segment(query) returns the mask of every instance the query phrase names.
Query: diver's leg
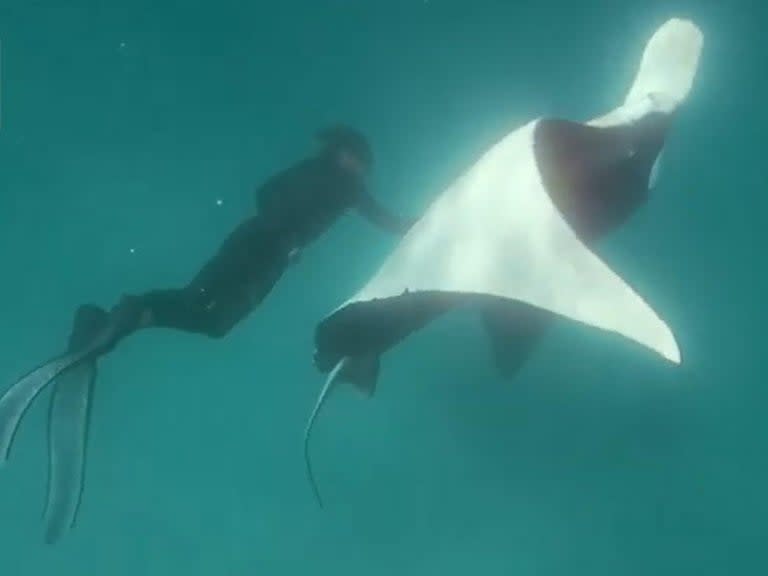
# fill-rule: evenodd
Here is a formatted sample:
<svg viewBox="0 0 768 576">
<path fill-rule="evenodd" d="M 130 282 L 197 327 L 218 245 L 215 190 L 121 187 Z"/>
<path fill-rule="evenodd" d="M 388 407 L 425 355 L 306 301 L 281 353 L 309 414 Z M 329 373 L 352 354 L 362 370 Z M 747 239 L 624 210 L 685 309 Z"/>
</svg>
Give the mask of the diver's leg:
<svg viewBox="0 0 768 576">
<path fill-rule="evenodd" d="M 208 292 L 200 292 L 192 285 L 183 289 L 157 290 L 137 296 L 125 296 L 121 304 L 132 309 L 130 316 L 135 319 L 141 315 L 141 321 L 133 321 L 133 328 L 128 328 L 131 332 L 144 328 L 164 328 L 216 338 L 224 337 L 237 323 L 248 315 L 257 305 L 245 290 L 233 290 L 226 294 L 226 298 L 215 298 L 207 297 Z"/>
<path fill-rule="evenodd" d="M 96 335 L 106 327 L 109 321 L 109 313 L 105 310 L 95 305 L 88 304 L 80 306 L 76 311 L 72 329 L 69 339 L 67 351 L 71 353 L 79 350 L 90 343 Z"/>
<path fill-rule="evenodd" d="M 114 344 L 139 329 L 154 327 L 166 328 L 218 338 L 225 335 L 263 301 L 282 275 L 289 261 L 289 253 L 276 232 L 257 217 L 244 222 L 228 237 L 214 257 L 208 261 L 188 285 L 182 289 L 156 290 L 139 295 L 126 295 L 112 311 L 113 320 L 118 327 Z"/>
<path fill-rule="evenodd" d="M 113 309 L 112 313 L 115 321 L 123 325 L 124 336 L 144 328 L 169 328 L 186 332 L 205 332 L 202 316 L 198 311 L 205 306 L 196 299 L 189 288 L 177 289 L 155 290 L 137 295 L 125 295 Z"/>
</svg>

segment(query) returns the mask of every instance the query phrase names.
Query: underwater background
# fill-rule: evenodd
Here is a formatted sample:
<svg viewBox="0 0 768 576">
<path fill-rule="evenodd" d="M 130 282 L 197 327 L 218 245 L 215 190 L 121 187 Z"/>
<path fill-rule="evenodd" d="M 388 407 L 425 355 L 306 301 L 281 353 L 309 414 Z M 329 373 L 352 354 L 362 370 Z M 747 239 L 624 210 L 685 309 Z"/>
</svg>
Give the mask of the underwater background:
<svg viewBox="0 0 768 576">
<path fill-rule="evenodd" d="M 1 0 L 0 9 L 1 72 L 0 179 L 0 389 L 64 347 L 76 305 L 89 301 L 109 308 L 123 293 L 184 284 L 253 205 L 253 189 L 265 178 L 309 152 L 315 129 L 340 119 L 368 134 L 377 154 L 373 190 L 384 203 L 405 214 L 417 214 L 497 138 L 538 114 L 589 120 L 622 102 L 650 34 L 669 17 L 691 18 L 704 32 L 704 52 L 694 88 L 667 142 L 660 178 L 650 202 L 628 225 L 601 244 L 599 252 L 662 313 L 679 338 L 685 361 L 677 368 L 634 344 L 565 321 L 552 331 L 514 383 L 498 379 L 477 318 L 458 312 L 421 331 L 385 357 L 378 391 L 372 401 L 340 388 L 317 425 L 313 441 L 313 464 L 327 507 L 318 509 L 305 476 L 301 434 L 323 378 L 312 366 L 313 328 L 320 318 L 357 291 L 397 241 L 352 217 L 345 219 L 290 270 L 263 306 L 223 341 L 161 331 L 137 334 L 101 363 L 93 408 L 85 493 L 76 528 L 55 546 L 44 545 L 41 517 L 46 489 L 46 393 L 25 418 L 9 461 L 0 471 L 0 576 L 171 575 L 666 575 L 766 574 L 768 393 L 765 380 L 766 202 L 765 152 L 768 38 L 758 28 L 768 9 L 747 1 L 601 1 L 315 0 L 272 2 Z"/>
</svg>

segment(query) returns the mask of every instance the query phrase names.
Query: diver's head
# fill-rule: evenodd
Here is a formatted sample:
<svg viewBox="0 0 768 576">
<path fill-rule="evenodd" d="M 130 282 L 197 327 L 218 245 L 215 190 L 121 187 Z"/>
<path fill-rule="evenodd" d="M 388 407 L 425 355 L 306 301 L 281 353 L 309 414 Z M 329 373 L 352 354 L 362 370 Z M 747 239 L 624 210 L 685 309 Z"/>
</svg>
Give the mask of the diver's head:
<svg viewBox="0 0 768 576">
<path fill-rule="evenodd" d="M 358 131 L 345 125 L 340 124 L 322 130 L 316 135 L 323 148 L 323 153 L 328 154 L 346 171 L 357 176 L 366 176 L 371 170 L 373 163 L 373 155 L 367 139 Z"/>
</svg>

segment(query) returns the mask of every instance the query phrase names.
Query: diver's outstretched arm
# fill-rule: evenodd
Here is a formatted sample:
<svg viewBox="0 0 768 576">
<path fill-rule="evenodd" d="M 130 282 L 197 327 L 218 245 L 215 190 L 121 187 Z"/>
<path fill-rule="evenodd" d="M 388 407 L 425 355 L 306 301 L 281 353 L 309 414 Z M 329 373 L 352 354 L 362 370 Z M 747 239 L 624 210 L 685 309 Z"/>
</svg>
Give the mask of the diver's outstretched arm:
<svg viewBox="0 0 768 576">
<path fill-rule="evenodd" d="M 381 205 L 371 194 L 364 192 L 361 196 L 358 206 L 358 213 L 372 224 L 388 232 L 399 235 L 403 235 L 408 232 L 417 219 L 413 218 L 401 218 L 396 216 Z"/>
</svg>

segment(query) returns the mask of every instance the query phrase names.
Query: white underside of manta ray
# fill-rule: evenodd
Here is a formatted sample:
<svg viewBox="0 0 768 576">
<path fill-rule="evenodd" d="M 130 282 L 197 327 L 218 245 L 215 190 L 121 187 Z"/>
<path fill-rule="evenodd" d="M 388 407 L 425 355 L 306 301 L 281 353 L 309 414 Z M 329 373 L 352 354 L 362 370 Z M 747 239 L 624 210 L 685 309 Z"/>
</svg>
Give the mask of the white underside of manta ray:
<svg viewBox="0 0 768 576">
<path fill-rule="evenodd" d="M 316 360 L 320 369 L 330 373 L 306 430 L 305 450 L 314 421 L 334 383 L 347 380 L 372 395 L 378 373 L 378 359 L 383 353 L 441 313 L 467 300 L 486 306 L 486 322 L 494 336 L 508 334 L 511 354 L 516 338 L 541 325 L 541 317 L 568 319 L 631 339 L 673 363 L 681 363 L 681 352 L 671 329 L 637 293 L 587 246 L 591 241 L 630 216 L 648 192 L 671 120 L 688 96 L 696 74 L 704 37 L 693 22 L 673 18 L 662 25 L 648 41 L 632 86 L 623 104 L 609 113 L 583 124 L 554 118 L 537 118 L 503 137 L 435 201 L 362 289 L 318 324 L 316 335 Z M 622 208 L 622 198 L 630 198 Z"/>
</svg>

